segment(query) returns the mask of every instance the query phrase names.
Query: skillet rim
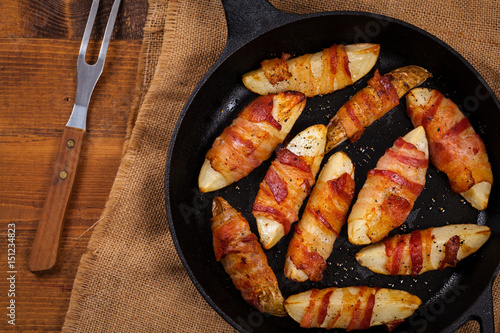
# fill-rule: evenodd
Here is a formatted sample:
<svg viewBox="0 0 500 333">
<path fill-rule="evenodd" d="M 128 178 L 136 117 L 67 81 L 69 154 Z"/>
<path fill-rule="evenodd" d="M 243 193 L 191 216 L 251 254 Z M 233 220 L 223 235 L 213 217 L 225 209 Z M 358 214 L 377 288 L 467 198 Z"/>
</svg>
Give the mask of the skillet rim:
<svg viewBox="0 0 500 333">
<path fill-rule="evenodd" d="M 203 288 L 191 269 L 178 240 L 174 222 L 172 216 L 169 183 L 173 152 L 177 141 L 177 136 L 187 113 L 194 99 L 205 85 L 208 80 L 226 61 L 230 57 L 241 48 L 259 38 L 266 33 L 289 24 L 298 24 L 300 21 L 329 16 L 362 16 L 401 25 L 412 30 L 416 33 L 432 40 L 437 43 L 448 51 L 469 69 L 486 89 L 500 111 L 500 103 L 497 97 L 487 82 L 471 64 L 458 52 L 442 40 L 428 32 L 414 25 L 404 21 L 384 15 L 360 11 L 328 11 L 306 14 L 289 14 L 278 10 L 277 15 L 285 15 L 285 19 L 277 22 L 274 26 L 255 35 L 245 41 L 235 41 L 231 38 L 240 38 L 241 36 L 235 37 L 228 33 L 226 45 L 220 56 L 200 80 L 195 87 L 184 105 L 171 136 L 168 149 L 164 183 L 165 187 L 165 204 L 170 233 L 178 255 L 192 282 L 200 293 L 213 309 L 230 324 L 240 332 L 247 332 L 244 328 L 222 310 L 212 299 Z M 492 275 L 484 288 L 477 293 L 476 302 L 465 308 L 463 314 L 449 324 L 445 331 L 452 332 L 471 319 L 484 319 L 473 311 L 482 295 L 491 291 L 493 282 L 500 270 L 500 259 Z M 481 323 L 481 330 L 485 323 Z"/>
</svg>

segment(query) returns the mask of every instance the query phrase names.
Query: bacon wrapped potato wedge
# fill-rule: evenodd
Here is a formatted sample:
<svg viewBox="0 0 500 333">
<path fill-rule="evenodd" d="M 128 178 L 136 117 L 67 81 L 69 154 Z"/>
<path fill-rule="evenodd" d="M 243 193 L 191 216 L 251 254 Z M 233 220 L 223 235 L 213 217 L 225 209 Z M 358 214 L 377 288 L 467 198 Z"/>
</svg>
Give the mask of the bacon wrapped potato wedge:
<svg viewBox="0 0 500 333">
<path fill-rule="evenodd" d="M 347 213 L 354 195 L 354 164 L 344 152 L 337 152 L 331 156 L 321 171 L 308 201 L 301 219 L 295 228 L 295 232 L 289 245 L 284 268 L 285 276 L 293 281 L 303 282 L 308 279 L 312 281 L 321 281 L 326 262 L 332 251 L 333 245 L 341 230 L 347 218 Z"/>
<path fill-rule="evenodd" d="M 309 195 L 324 155 L 324 151 L 326 139 L 326 125 L 312 125 L 298 134 L 284 147 L 280 146 L 276 151 L 276 158 L 272 163 L 260 185 L 256 198 L 253 205 L 252 213 L 256 219 L 261 242 L 264 248 L 268 249 L 275 245 L 284 235 L 288 234 L 292 223 L 298 221 L 298 214 L 305 198 Z"/>
<path fill-rule="evenodd" d="M 211 222 L 211 227 L 213 235 L 213 245 L 217 261 L 221 262 L 225 270 L 230 276 L 235 286 L 241 293 L 245 301 L 261 312 L 265 312 L 277 316 L 285 316 L 284 300 L 278 286 L 276 276 L 268 264 L 267 258 L 256 237 L 250 230 L 247 220 L 226 201 L 220 197 L 216 197 L 213 201 L 212 209 L 213 215 Z"/>
<path fill-rule="evenodd" d="M 423 82 L 432 75 L 426 69 L 413 65 L 395 69 L 382 77 L 376 69 L 374 77 L 368 81 L 368 85 L 353 96 L 341 108 L 331 120 L 328 126 L 328 133 L 326 151 L 327 153 L 349 138 L 351 142 L 357 141 L 366 128 L 400 103 L 400 99 L 409 91 Z"/>
<path fill-rule="evenodd" d="M 476 133 L 468 120 L 451 100 L 444 97 L 440 91 L 423 88 L 418 88 L 411 91 L 407 96 L 407 112 L 415 126 L 423 126 L 426 132 L 429 141 L 430 159 L 437 169 L 447 174 L 453 191 L 460 194 L 474 207 L 479 210 L 483 210 L 487 207 L 493 181 L 493 176 L 485 146 L 480 136 Z"/>
<path fill-rule="evenodd" d="M 209 192 L 217 190 L 233 183 L 245 177 L 252 171 L 271 156 L 277 145 L 283 142 L 303 110 L 306 102 L 305 97 L 302 93 L 294 92 L 284 92 L 258 97 L 242 110 L 236 119 L 223 132 L 215 141 L 205 156 L 205 160 L 200 172 L 198 180 L 200 192 Z"/>
<path fill-rule="evenodd" d="M 308 97 L 323 94 L 327 94 L 340 89 L 355 82 L 368 73 L 376 63 L 380 50 L 380 45 L 363 43 L 348 45 L 334 45 L 317 53 L 304 55 L 294 58 L 287 54 L 283 54 L 281 58 L 276 58 L 262 61 L 260 68 L 243 75 L 243 83 L 250 91 L 263 95 L 290 90 L 302 92 Z"/>
<path fill-rule="evenodd" d="M 390 330 L 394 328 L 415 312 L 421 304 L 421 300 L 416 296 L 404 291 L 381 288 L 372 288 L 364 286 L 359 287 L 329 288 L 320 290 L 314 289 L 288 297 L 285 301 L 285 308 L 288 314 L 304 328 L 319 327 L 328 329 L 339 328 L 348 330 L 365 329 L 379 325 L 387 325 Z"/>
<path fill-rule="evenodd" d="M 409 234 L 399 235 L 385 239 L 379 243 L 368 246 L 364 248 L 356 254 L 356 258 L 359 263 L 376 273 L 388 275 L 418 275 L 431 270 L 443 269 L 449 266 L 454 267 L 458 262 L 479 249 L 489 238 L 491 231 L 489 227 L 472 224 L 458 224 L 413 231 Z"/>
<path fill-rule="evenodd" d="M 418 127 L 407 134 L 402 138 L 398 138 L 394 144 L 379 160 L 375 168 L 369 171 L 366 181 L 359 193 L 356 201 L 348 218 L 348 236 L 351 243 L 358 245 L 363 245 L 378 242 L 388 235 L 391 230 L 400 226 L 406 219 L 411 210 L 416 199 L 421 192 L 425 184 L 428 161 L 428 145 L 423 127 Z"/>
</svg>

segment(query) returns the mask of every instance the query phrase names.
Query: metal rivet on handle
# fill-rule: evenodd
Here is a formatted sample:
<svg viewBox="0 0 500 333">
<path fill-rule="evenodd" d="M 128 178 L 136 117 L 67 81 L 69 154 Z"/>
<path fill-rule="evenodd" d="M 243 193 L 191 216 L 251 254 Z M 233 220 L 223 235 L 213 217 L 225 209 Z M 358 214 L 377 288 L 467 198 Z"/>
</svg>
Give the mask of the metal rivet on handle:
<svg viewBox="0 0 500 333">
<path fill-rule="evenodd" d="M 64 180 L 65 179 L 66 179 L 68 175 L 67 171 L 63 170 L 59 172 L 59 177 Z"/>
<path fill-rule="evenodd" d="M 75 141 L 73 139 L 69 139 L 66 144 L 68 148 L 73 148 L 75 145 Z"/>
</svg>

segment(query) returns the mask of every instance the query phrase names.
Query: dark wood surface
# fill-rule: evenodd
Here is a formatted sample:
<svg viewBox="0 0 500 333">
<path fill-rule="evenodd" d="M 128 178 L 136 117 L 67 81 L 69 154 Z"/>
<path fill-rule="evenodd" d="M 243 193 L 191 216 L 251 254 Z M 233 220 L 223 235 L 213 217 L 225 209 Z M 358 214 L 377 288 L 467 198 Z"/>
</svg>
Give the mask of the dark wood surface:
<svg viewBox="0 0 500 333">
<path fill-rule="evenodd" d="M 76 89 L 76 63 L 81 40 L 92 0 L 1 0 L 0 5 L 0 331 L 37 332 L 58 332 L 62 328 L 80 258 L 85 250 L 94 225 L 102 212 L 113 183 L 120 162 L 130 108 L 135 95 L 135 84 L 139 54 L 148 7 L 148 0 L 123 0 L 119 12 L 103 73 L 92 96 L 76 179 L 66 214 L 58 262 L 52 271 L 37 276 L 28 270 L 28 259 L 49 187 L 53 167 L 64 128 L 72 110 Z M 102 0 L 88 52 L 90 61 L 97 55 L 112 0 Z M 9 324 L 8 309 L 11 300 L 15 300 L 15 326 Z M 6 279 L 15 275 L 14 296 L 9 291 L 13 285 Z M 15 246 L 15 255 L 7 258 L 13 242 Z"/>
</svg>

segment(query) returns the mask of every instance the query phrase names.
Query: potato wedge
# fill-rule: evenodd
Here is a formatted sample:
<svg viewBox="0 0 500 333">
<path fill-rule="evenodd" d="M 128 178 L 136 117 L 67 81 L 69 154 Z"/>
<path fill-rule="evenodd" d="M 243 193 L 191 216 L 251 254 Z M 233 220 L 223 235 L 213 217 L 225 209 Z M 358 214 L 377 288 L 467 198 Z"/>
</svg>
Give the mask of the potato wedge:
<svg viewBox="0 0 500 333">
<path fill-rule="evenodd" d="M 372 326 L 384 325 L 393 328 L 403 320 L 412 315 L 421 303 L 421 299 L 405 291 L 361 286 L 357 287 L 314 289 L 288 297 L 285 301 L 285 308 L 288 314 L 304 328 L 318 327 L 330 329 L 339 328 L 350 330 L 359 329 L 367 329 Z"/>
<path fill-rule="evenodd" d="M 381 77 L 377 70 L 374 77 L 368 81 L 368 85 L 351 97 L 349 101 L 337 112 L 328 125 L 328 132 L 326 152 L 328 152 L 336 147 L 347 139 L 354 143 L 363 133 L 364 129 L 380 118 L 389 111 L 399 104 L 399 99 L 403 96 L 410 90 L 423 82 L 432 75 L 425 69 L 414 65 L 410 65 L 396 69 Z"/>
<path fill-rule="evenodd" d="M 369 171 L 367 179 L 360 192 L 348 218 L 348 236 L 351 243 L 358 245 L 364 245 L 380 241 L 388 235 L 390 231 L 399 226 L 405 221 L 412 208 L 415 201 L 425 185 L 428 162 L 428 150 L 427 141 L 423 127 L 418 127 L 407 134 L 402 138 L 398 138 L 395 143 L 378 161 L 375 169 Z"/>
<path fill-rule="evenodd" d="M 307 97 L 331 93 L 355 82 L 368 73 L 376 63 L 380 50 L 379 45 L 375 44 L 362 43 L 349 45 L 336 45 L 314 54 L 307 54 L 294 58 L 284 57 L 262 61 L 262 67 L 243 75 L 243 83 L 250 91 L 263 95 L 290 90 L 303 92 Z"/>
<path fill-rule="evenodd" d="M 286 256 L 284 272 L 286 277 L 295 281 L 302 282 L 307 280 L 318 281 L 322 279 L 323 272 L 326 267 L 326 262 L 332 251 L 333 245 L 341 230 L 347 218 L 347 213 L 354 195 L 354 165 L 348 156 L 342 152 L 337 152 L 331 156 L 321 171 L 306 206 L 301 219 L 297 225 Z"/>
<path fill-rule="evenodd" d="M 423 126 L 429 141 L 430 153 L 430 159 L 437 169 L 447 174 L 453 191 L 462 195 L 476 209 L 484 211 L 487 207 L 493 181 L 493 176 L 485 145 L 468 120 L 462 113 L 456 104 L 438 91 L 425 88 L 418 88 L 411 91 L 407 96 L 407 112 L 415 126 Z"/>
<path fill-rule="evenodd" d="M 388 275 L 418 275 L 428 271 L 442 269 L 449 266 L 454 267 L 458 261 L 477 251 L 489 238 L 491 231 L 489 227 L 472 224 L 456 224 L 422 230 L 416 230 L 409 234 L 399 235 L 385 239 L 381 242 L 365 247 L 356 254 L 357 261 L 363 266 L 376 273 Z"/>
<path fill-rule="evenodd" d="M 284 305 L 284 300 L 279 289 L 276 276 L 268 264 L 267 258 L 256 237 L 251 231 L 248 223 L 245 218 L 226 201 L 219 196 L 213 199 L 211 226 L 213 237 L 213 243 L 216 259 L 221 262 L 225 270 L 230 276 L 235 286 L 241 293 L 245 301 L 261 312 L 265 312 L 277 316 L 285 316 Z"/>
<path fill-rule="evenodd" d="M 288 234 L 292 223 L 298 221 L 298 214 L 304 200 L 309 194 L 311 189 L 315 182 L 315 178 L 323 158 L 326 139 L 326 125 L 314 125 L 302 131 L 291 140 L 286 147 L 279 147 L 276 152 L 277 157 L 272 163 L 261 184 L 253 206 L 252 213 L 256 219 L 261 242 L 264 248 L 268 249 L 275 245 L 284 235 Z"/>
<path fill-rule="evenodd" d="M 243 109 L 236 119 L 223 132 L 214 142 L 212 147 L 207 153 L 198 178 L 198 184 L 201 192 L 211 192 L 229 185 L 245 177 L 252 171 L 271 156 L 278 144 L 282 143 L 303 111 L 306 101 L 303 94 L 296 92 L 283 92 L 283 93 L 260 96 Z"/>
</svg>

